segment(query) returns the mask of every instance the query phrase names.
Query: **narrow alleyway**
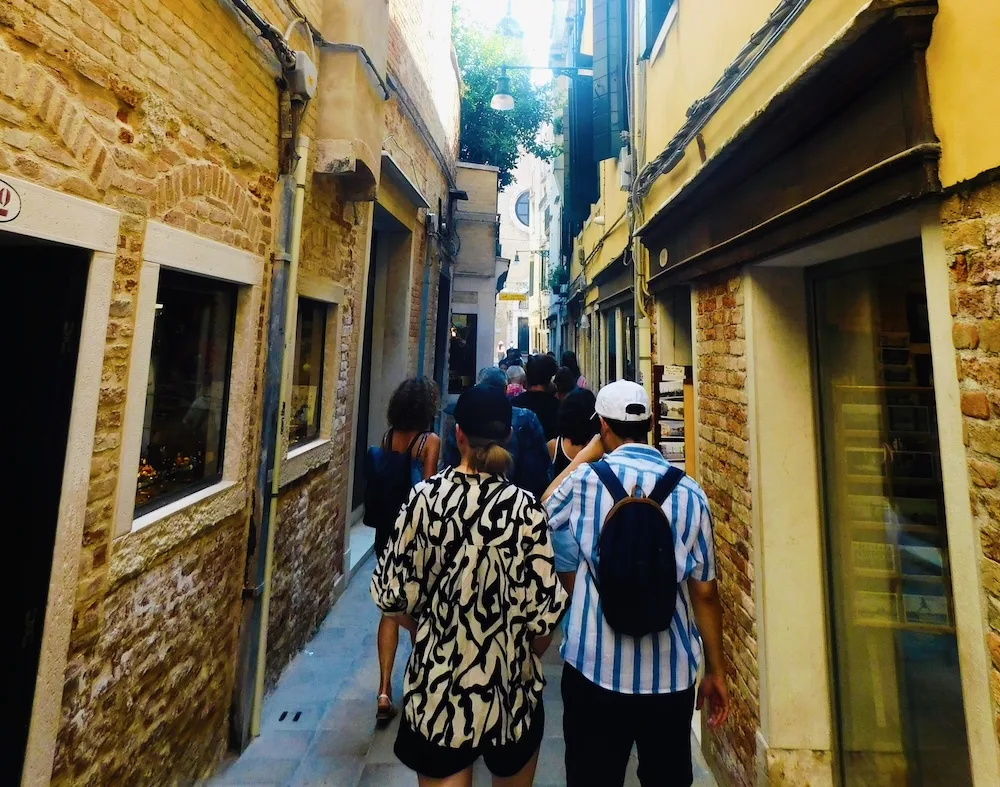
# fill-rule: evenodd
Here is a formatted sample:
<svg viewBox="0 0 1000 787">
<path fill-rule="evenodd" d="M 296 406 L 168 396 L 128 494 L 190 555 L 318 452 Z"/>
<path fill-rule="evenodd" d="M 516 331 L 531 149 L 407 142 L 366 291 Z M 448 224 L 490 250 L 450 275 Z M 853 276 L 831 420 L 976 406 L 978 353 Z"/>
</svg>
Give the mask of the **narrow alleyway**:
<svg viewBox="0 0 1000 787">
<path fill-rule="evenodd" d="M 374 562 L 370 558 L 357 574 L 308 646 L 296 657 L 265 702 L 261 735 L 246 751 L 211 780 L 208 785 L 285 785 L 325 787 L 412 787 L 417 783 L 413 773 L 397 762 L 392 750 L 398 721 L 383 731 L 374 729 L 374 698 L 378 677 L 375 655 L 376 610 L 368 594 L 368 581 Z M 559 656 L 555 647 L 545 657 L 550 683 L 546 690 L 547 725 L 535 784 L 541 787 L 564 785 L 563 747 L 561 724 L 562 707 L 558 685 Z M 716 787 L 692 736 L 695 758 L 695 787 Z M 402 668 L 410 648 L 404 637 L 399 650 L 393 696 L 402 696 Z M 475 786 L 490 784 L 489 774 L 481 762 L 477 764 Z M 626 785 L 638 785 L 633 758 Z"/>
</svg>

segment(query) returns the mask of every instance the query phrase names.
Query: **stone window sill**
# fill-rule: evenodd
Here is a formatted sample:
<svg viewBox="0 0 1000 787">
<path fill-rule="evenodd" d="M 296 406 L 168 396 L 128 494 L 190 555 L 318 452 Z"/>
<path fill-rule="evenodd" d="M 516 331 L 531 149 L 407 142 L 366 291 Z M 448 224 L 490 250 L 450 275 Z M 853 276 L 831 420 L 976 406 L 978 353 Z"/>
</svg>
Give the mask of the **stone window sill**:
<svg viewBox="0 0 1000 787">
<path fill-rule="evenodd" d="M 309 472 L 330 462 L 333 456 L 333 441 L 328 438 L 320 438 L 290 450 L 282 465 L 279 484 L 282 488 L 301 478 Z"/>
</svg>

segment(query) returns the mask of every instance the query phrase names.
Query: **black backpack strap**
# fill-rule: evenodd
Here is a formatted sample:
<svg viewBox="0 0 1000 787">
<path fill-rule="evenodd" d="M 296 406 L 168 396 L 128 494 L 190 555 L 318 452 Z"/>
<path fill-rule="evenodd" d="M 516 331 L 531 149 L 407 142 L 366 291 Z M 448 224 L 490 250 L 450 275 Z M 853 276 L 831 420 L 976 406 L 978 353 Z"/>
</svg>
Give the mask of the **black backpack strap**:
<svg viewBox="0 0 1000 787">
<path fill-rule="evenodd" d="M 685 472 L 674 466 L 671 466 L 667 471 L 656 483 L 648 496 L 649 499 L 661 506 L 663 505 L 685 476 Z"/>
<path fill-rule="evenodd" d="M 606 488 L 612 495 L 616 504 L 629 497 L 629 495 L 615 473 L 604 459 L 590 463 L 590 467 L 594 470 Z"/>
</svg>

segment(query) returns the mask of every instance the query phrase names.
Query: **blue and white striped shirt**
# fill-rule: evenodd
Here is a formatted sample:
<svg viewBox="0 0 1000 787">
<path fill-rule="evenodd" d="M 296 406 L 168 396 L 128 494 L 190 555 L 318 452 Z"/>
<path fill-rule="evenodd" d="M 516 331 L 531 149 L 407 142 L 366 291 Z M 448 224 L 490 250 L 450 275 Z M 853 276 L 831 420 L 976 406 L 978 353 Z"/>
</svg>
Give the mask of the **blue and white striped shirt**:
<svg viewBox="0 0 1000 787">
<path fill-rule="evenodd" d="M 576 583 L 570 609 L 565 618 L 561 654 L 564 660 L 592 682 L 608 690 L 626 694 L 661 694 L 686 690 L 695 684 L 702 651 L 686 580 L 710 581 L 716 577 L 711 516 L 704 492 L 696 482 L 686 476 L 663 506 L 673 528 L 679 587 L 675 614 L 669 630 L 637 638 L 615 632 L 604 619 L 593 574 L 597 571 L 599 533 L 614 501 L 589 464 L 576 469 L 550 498 L 547 505 L 557 573 L 576 572 Z M 639 486 L 647 496 L 669 465 L 656 449 L 642 444 L 626 444 L 604 457 L 628 491 Z"/>
</svg>

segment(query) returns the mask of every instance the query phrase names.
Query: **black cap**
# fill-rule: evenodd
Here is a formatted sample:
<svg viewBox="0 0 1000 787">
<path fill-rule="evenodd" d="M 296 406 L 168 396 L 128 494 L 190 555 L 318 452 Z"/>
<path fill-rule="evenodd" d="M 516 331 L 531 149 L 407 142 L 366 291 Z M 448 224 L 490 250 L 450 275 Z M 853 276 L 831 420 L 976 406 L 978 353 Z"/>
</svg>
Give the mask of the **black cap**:
<svg viewBox="0 0 1000 787">
<path fill-rule="evenodd" d="M 512 419 L 512 406 L 503 389 L 482 385 L 477 385 L 461 394 L 455 408 L 455 420 L 466 436 L 502 442 L 506 441 L 510 434 Z"/>
</svg>

